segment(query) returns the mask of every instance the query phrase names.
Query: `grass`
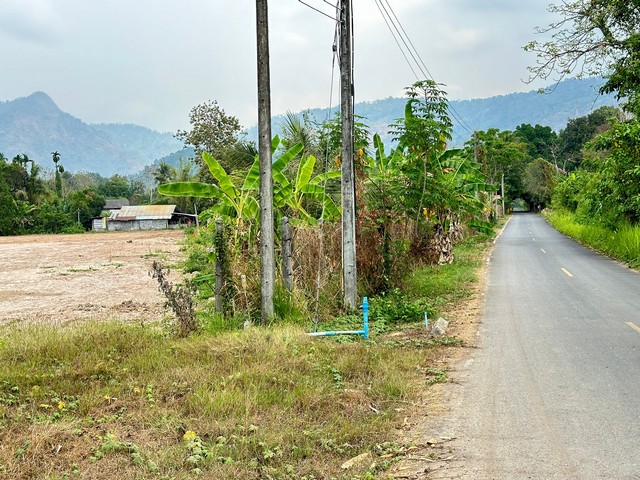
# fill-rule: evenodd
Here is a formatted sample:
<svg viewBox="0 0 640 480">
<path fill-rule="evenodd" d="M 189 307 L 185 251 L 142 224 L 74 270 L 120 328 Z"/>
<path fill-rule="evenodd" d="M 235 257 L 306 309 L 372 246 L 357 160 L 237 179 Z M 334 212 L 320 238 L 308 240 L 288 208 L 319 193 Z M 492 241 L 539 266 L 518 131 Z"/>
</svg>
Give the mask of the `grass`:
<svg viewBox="0 0 640 480">
<path fill-rule="evenodd" d="M 404 290 L 410 298 L 424 300 L 432 315 L 441 313 L 451 305 L 463 300 L 471 294 L 473 285 L 478 281 L 478 272 L 482 264 L 482 254 L 488 246 L 489 237 L 479 235 L 470 238 L 457 245 L 454 250 L 455 256 L 455 262 L 447 265 L 433 266 L 426 266 L 415 270 L 408 276 Z"/>
<path fill-rule="evenodd" d="M 348 342 L 307 337 L 303 328 L 293 323 L 251 328 L 246 331 L 224 332 L 212 325 L 208 332 L 178 340 L 160 326 L 100 322 L 62 327 L 6 327 L 0 330 L 0 477 L 16 479 L 46 478 L 188 479 L 201 475 L 206 478 L 345 479 L 384 478 L 387 467 L 408 450 L 394 434 L 428 385 L 447 381 L 447 371 L 440 361 L 447 349 L 459 346 L 461 341 L 450 337 L 429 340 L 424 331 L 414 327 L 402 335 L 386 336 L 385 331 L 412 325 L 412 311 L 419 312 L 425 306 L 441 312 L 460 304 L 470 293 L 487 242 L 475 239 L 457 246 L 458 264 L 422 269 L 411 275 L 405 291 L 394 294 L 403 299 L 394 319 L 390 317 L 373 322 L 373 338 L 366 342 L 354 337 Z M 366 460 L 344 470 L 342 463 L 367 452 Z M 286 312 L 294 307 L 284 303 L 280 308 Z"/>
<path fill-rule="evenodd" d="M 575 215 L 563 210 L 546 211 L 545 217 L 553 227 L 562 233 L 586 245 L 610 256 L 628 263 L 632 267 L 636 268 L 640 267 L 640 226 L 622 225 L 615 231 L 599 225 L 579 223 Z"/>
<path fill-rule="evenodd" d="M 7 478 L 63 478 L 77 475 L 88 478 L 188 478 L 202 470 L 213 478 L 319 478 L 340 477 L 339 464 L 386 441 L 388 432 L 397 426 L 396 409 L 415 397 L 429 380 L 414 373 L 427 367 L 440 346 L 425 349 L 361 342 L 347 345 L 311 339 L 296 327 L 253 328 L 246 332 L 178 340 L 165 337 L 160 330 L 131 325 L 100 323 L 71 328 L 24 328 L 4 332 L 0 354 L 0 473 Z M 365 465 L 361 475 L 372 466 Z"/>
</svg>

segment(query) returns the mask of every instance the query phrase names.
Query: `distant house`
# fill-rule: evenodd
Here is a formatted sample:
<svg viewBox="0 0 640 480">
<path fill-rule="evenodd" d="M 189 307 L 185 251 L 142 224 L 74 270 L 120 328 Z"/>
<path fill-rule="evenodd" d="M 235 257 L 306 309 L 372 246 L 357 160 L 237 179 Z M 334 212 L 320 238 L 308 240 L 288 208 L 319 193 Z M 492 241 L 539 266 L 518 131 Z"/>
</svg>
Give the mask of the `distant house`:
<svg viewBox="0 0 640 480">
<path fill-rule="evenodd" d="M 102 231 L 107 229 L 107 217 L 119 212 L 123 206 L 129 206 L 129 200 L 122 198 L 118 198 L 116 199 L 107 199 L 102 211 L 102 215 L 100 217 L 96 217 L 92 219 L 92 230 L 97 231 Z"/>
<path fill-rule="evenodd" d="M 173 224 L 172 219 L 176 205 L 154 205 L 132 206 L 125 205 L 117 212 L 113 212 L 107 219 L 107 229 L 110 231 L 152 230 L 159 229 L 166 229 L 170 227 L 170 223 Z"/>
</svg>

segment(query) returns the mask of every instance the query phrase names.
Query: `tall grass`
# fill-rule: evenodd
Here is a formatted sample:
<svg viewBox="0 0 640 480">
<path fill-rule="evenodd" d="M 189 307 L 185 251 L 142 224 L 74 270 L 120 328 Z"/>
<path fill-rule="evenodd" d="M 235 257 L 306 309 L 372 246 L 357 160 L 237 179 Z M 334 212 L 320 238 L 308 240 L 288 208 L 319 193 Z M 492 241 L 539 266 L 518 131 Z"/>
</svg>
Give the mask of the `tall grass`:
<svg viewBox="0 0 640 480">
<path fill-rule="evenodd" d="M 562 233 L 588 246 L 615 258 L 626 262 L 634 268 L 640 267 L 640 227 L 622 223 L 616 230 L 611 230 L 601 225 L 580 223 L 575 215 L 563 210 L 554 210 L 544 214 L 552 226 Z"/>
</svg>

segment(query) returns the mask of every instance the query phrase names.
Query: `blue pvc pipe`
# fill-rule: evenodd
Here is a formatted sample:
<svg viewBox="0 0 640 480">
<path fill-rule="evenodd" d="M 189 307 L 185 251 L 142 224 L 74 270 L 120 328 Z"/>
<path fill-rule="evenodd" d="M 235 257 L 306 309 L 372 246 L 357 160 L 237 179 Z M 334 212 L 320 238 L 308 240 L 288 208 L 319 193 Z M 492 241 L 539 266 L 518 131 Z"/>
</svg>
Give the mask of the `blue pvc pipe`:
<svg viewBox="0 0 640 480">
<path fill-rule="evenodd" d="M 307 334 L 307 335 L 312 336 L 325 336 L 348 335 L 364 335 L 364 330 L 359 330 L 357 331 L 334 331 L 316 332 L 312 332 Z"/>
<path fill-rule="evenodd" d="M 369 331 L 368 314 L 369 310 L 368 297 L 364 296 L 363 299 L 362 309 L 363 311 L 363 336 L 365 340 L 369 338 Z"/>
<path fill-rule="evenodd" d="M 307 333 L 308 336 L 318 337 L 323 336 L 352 335 L 362 335 L 364 339 L 369 339 L 369 327 L 368 318 L 369 306 L 367 297 L 363 297 L 362 309 L 363 313 L 363 329 L 355 331 L 337 331 L 315 332 Z"/>
</svg>

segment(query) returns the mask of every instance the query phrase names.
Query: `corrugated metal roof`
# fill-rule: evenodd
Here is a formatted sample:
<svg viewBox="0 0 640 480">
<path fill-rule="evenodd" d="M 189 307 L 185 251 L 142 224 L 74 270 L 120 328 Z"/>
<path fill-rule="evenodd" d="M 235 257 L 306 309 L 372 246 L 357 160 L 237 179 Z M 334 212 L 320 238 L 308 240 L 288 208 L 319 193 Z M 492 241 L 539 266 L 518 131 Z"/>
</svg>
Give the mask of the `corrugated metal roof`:
<svg viewBox="0 0 640 480">
<path fill-rule="evenodd" d="M 123 206 L 116 215 L 112 216 L 112 220 L 126 221 L 135 220 L 158 220 L 171 219 L 173 213 L 177 205 L 144 205 L 142 206 Z"/>
</svg>

